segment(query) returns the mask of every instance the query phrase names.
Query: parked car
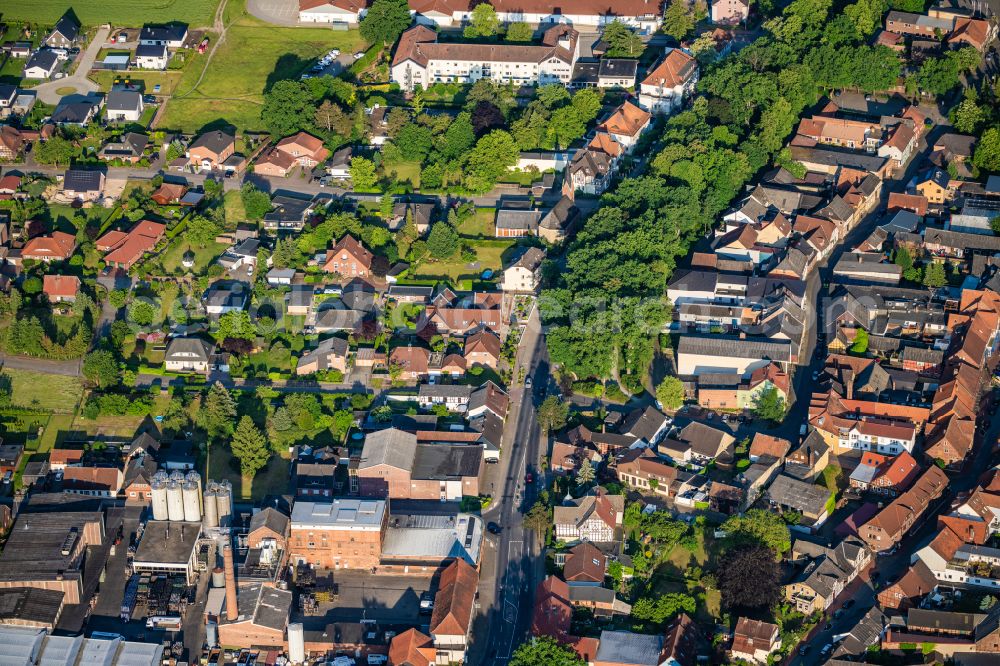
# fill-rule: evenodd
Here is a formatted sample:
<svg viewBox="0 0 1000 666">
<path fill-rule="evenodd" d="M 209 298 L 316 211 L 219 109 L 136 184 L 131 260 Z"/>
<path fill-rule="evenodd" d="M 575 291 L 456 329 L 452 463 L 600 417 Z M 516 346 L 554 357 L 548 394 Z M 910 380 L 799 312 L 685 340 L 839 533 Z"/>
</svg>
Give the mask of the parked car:
<svg viewBox="0 0 1000 666">
<path fill-rule="evenodd" d="M 419 612 L 422 614 L 428 614 L 432 613 L 434 606 L 434 596 L 429 592 L 425 592 L 421 594 L 419 605 Z"/>
<path fill-rule="evenodd" d="M 364 52 L 355 52 L 353 56 L 355 60 L 358 60 L 364 57 Z"/>
<path fill-rule="evenodd" d="M 487 530 L 492 534 L 500 534 L 502 530 L 500 526 L 495 522 L 490 521 L 487 525 Z"/>
</svg>

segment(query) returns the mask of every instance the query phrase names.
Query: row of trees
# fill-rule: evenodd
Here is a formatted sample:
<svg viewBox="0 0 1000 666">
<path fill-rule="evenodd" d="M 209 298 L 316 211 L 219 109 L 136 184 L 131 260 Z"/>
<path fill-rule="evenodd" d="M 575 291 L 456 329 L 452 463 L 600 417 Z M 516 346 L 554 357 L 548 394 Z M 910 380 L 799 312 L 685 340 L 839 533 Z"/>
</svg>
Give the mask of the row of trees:
<svg viewBox="0 0 1000 666">
<path fill-rule="evenodd" d="M 650 175 L 622 180 L 615 191 L 605 196 L 604 205 L 588 219 L 567 251 L 565 267 L 555 285 L 543 292 L 540 305 L 545 322 L 551 325 L 547 339 L 552 359 L 576 376 L 608 378 L 617 373 L 620 385 L 631 391 L 639 391 L 654 353 L 654 339 L 669 317 L 670 308 L 664 297 L 664 286 L 678 261 L 758 171 L 781 157 L 783 145 L 803 110 L 816 103 L 824 87 L 836 85 L 826 67 L 829 59 L 858 52 L 877 25 L 872 19 L 881 9 L 880 0 L 860 0 L 829 21 L 832 0 L 793 0 L 778 17 L 765 22 L 767 34 L 742 51 L 707 69 L 699 85 L 701 94 L 688 109 L 669 119 L 657 150 L 650 158 Z M 894 85 L 899 63 L 880 51 L 877 56 L 889 62 L 885 67 L 865 64 L 854 83 L 871 90 Z"/>
</svg>

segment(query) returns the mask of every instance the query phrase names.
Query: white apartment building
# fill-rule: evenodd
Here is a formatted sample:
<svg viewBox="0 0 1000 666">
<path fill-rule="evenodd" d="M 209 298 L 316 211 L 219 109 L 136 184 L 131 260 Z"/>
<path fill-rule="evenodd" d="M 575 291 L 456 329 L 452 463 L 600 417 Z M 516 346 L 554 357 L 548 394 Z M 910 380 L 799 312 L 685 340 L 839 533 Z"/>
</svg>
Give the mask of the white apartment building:
<svg viewBox="0 0 1000 666">
<path fill-rule="evenodd" d="M 867 420 L 859 420 L 848 430 L 841 433 L 839 440 L 840 449 L 850 449 L 862 451 L 872 451 L 885 455 L 897 455 L 904 450 L 912 454 L 915 443 L 917 430 L 914 426 L 898 423 L 882 422 Z"/>
<path fill-rule="evenodd" d="M 664 58 L 647 76 L 640 84 L 638 105 L 653 114 L 670 114 L 679 110 L 685 98 L 692 95 L 699 77 L 699 69 L 696 61 L 691 55 L 677 48 L 667 48 Z"/>
<path fill-rule="evenodd" d="M 404 32 L 399 41 L 391 66 L 390 77 L 406 91 L 411 91 L 418 85 L 425 88 L 435 83 L 472 83 L 482 78 L 489 78 L 497 82 L 524 85 L 555 83 L 569 84 L 574 65 L 579 56 L 579 33 L 569 26 L 557 25 L 545 32 L 542 45 L 439 43 L 435 32 L 426 26 L 417 26 Z"/>
</svg>

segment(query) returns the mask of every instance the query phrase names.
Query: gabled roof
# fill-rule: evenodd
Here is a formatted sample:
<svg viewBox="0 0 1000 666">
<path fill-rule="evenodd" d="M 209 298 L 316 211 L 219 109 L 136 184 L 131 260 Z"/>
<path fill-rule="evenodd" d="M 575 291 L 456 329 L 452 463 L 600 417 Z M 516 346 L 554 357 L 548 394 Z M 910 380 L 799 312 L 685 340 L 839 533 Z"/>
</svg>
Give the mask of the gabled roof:
<svg viewBox="0 0 1000 666">
<path fill-rule="evenodd" d="M 429 629 L 432 636 L 446 635 L 451 636 L 467 636 L 470 630 L 474 606 L 474 602 L 478 587 L 478 572 L 462 558 L 457 558 L 441 573 Z"/>
<path fill-rule="evenodd" d="M 651 114 L 630 102 L 626 101 L 613 112 L 598 128 L 609 133 L 633 137 L 637 136 L 650 122 Z"/>
<path fill-rule="evenodd" d="M 678 48 L 670 48 L 663 60 L 647 74 L 641 85 L 671 88 L 687 83 L 697 73 L 698 65 L 692 56 Z"/>
<path fill-rule="evenodd" d="M 250 533 L 262 528 L 266 528 L 280 535 L 284 535 L 287 531 L 290 523 L 290 517 L 272 507 L 267 507 L 252 516 L 249 526 Z"/>
<path fill-rule="evenodd" d="M 52 34 L 58 33 L 70 41 L 74 41 L 79 36 L 80 24 L 70 9 L 65 12 L 57 22 L 53 29 Z"/>
<path fill-rule="evenodd" d="M 604 579 L 607 563 L 607 556 L 598 548 L 589 542 L 583 542 L 570 550 L 566 557 L 564 566 L 563 575 L 567 582 L 579 582 L 602 583 Z"/>
<path fill-rule="evenodd" d="M 358 469 L 362 470 L 381 465 L 387 465 L 408 471 L 413 469 L 417 446 L 417 438 L 415 434 L 394 428 L 389 428 L 372 433 L 366 437 Z"/>
<path fill-rule="evenodd" d="M 45 275 L 43 278 L 43 293 L 51 299 L 60 297 L 65 298 L 75 297 L 80 287 L 80 280 L 75 276 L 53 275 Z"/>
</svg>

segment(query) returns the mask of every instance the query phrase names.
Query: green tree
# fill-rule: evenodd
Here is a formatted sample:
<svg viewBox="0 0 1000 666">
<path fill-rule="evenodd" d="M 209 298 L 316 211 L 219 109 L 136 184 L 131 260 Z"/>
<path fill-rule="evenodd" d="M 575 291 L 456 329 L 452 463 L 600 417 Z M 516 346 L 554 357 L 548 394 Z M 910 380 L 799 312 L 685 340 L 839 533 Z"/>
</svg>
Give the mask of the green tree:
<svg viewBox="0 0 1000 666">
<path fill-rule="evenodd" d="M 856 331 L 855 339 L 849 350 L 852 354 L 861 355 L 865 354 L 867 352 L 869 344 L 869 334 L 864 328 L 858 328 Z"/>
<path fill-rule="evenodd" d="M 526 528 L 534 531 L 538 540 L 542 541 L 552 523 L 552 511 L 545 502 L 538 500 L 535 503 L 524 517 L 523 524 Z"/>
<path fill-rule="evenodd" d="M 944 266 L 941 262 L 932 261 L 925 266 L 923 281 L 924 286 L 935 288 L 941 287 L 947 285 L 947 278 Z"/>
<path fill-rule="evenodd" d="M 119 309 L 124 306 L 127 298 L 127 292 L 120 289 L 116 289 L 109 292 L 109 301 L 114 308 Z"/>
<path fill-rule="evenodd" d="M 508 170 L 516 164 L 520 154 L 519 148 L 513 137 L 508 132 L 501 130 L 493 130 L 479 139 L 469 155 L 466 168 L 464 174 L 466 187 L 475 192 L 484 192 L 492 188 L 496 183 Z"/>
<path fill-rule="evenodd" d="M 411 122 L 401 128 L 394 142 L 398 146 L 403 160 L 421 162 L 430 151 L 434 140 L 430 129 L 422 125 Z"/>
<path fill-rule="evenodd" d="M 694 29 L 696 23 L 691 5 L 685 0 L 670 0 L 669 4 L 664 12 L 662 31 L 679 41 L 683 39 Z"/>
<path fill-rule="evenodd" d="M 670 410 L 677 410 L 683 405 L 684 397 L 684 390 L 682 381 L 676 377 L 668 376 L 656 388 L 656 395 L 657 399 L 664 408 Z"/>
<path fill-rule="evenodd" d="M 36 142 L 32 155 L 36 162 L 43 164 L 59 166 L 64 165 L 69 165 L 77 153 L 76 147 L 68 140 L 60 136 L 55 136 L 43 142 Z"/>
<path fill-rule="evenodd" d="M 522 22 L 512 22 L 507 28 L 505 36 L 506 41 L 511 42 L 528 42 L 532 41 L 534 32 L 532 28 L 528 23 Z"/>
<path fill-rule="evenodd" d="M 883 0 L 857 0 L 853 4 L 849 4 L 844 9 L 844 13 L 852 22 L 859 36 L 867 39 L 881 24 L 883 15 L 888 9 L 887 3 Z"/>
<path fill-rule="evenodd" d="M 615 20 L 605 26 L 602 36 L 603 40 L 606 44 L 606 57 L 637 58 L 641 56 L 645 47 L 641 37 L 619 20 Z"/>
<path fill-rule="evenodd" d="M 475 143 L 476 139 L 470 113 L 461 111 L 455 118 L 443 135 L 443 141 L 439 139 L 436 143 L 438 149 L 447 160 L 455 159 L 465 154 Z"/>
<path fill-rule="evenodd" d="M 251 220 L 261 220 L 271 209 L 271 203 L 270 196 L 265 192 L 258 189 L 251 183 L 247 182 L 241 187 L 241 197 L 247 217 Z"/>
<path fill-rule="evenodd" d="M 574 650 L 559 643 L 549 637 L 534 637 L 523 643 L 514 651 L 509 662 L 510 666 L 585 666 L 585 663 Z"/>
<path fill-rule="evenodd" d="M 89 384 L 103 389 L 117 384 L 121 375 L 121 371 L 118 361 L 113 353 L 108 350 L 95 350 L 85 356 L 82 368 L 83 375 Z"/>
<path fill-rule="evenodd" d="M 437 222 L 431 226 L 430 232 L 427 238 L 427 248 L 433 258 L 444 259 L 452 257 L 458 249 L 459 245 L 459 237 L 456 231 L 446 222 Z"/>
<path fill-rule="evenodd" d="M 190 422 L 190 417 L 183 397 L 175 396 L 169 401 L 164 411 L 164 418 L 162 424 L 165 429 L 178 432 L 185 428 Z"/>
<path fill-rule="evenodd" d="M 724 522 L 721 528 L 726 534 L 726 542 L 730 547 L 750 543 L 759 543 L 764 545 L 772 551 L 772 557 L 776 559 L 791 548 L 790 534 L 787 526 L 778 514 L 760 509 L 751 509 L 742 516 L 732 516 Z"/>
<path fill-rule="evenodd" d="M 222 314 L 219 318 L 215 335 L 216 339 L 220 341 L 228 339 L 248 340 L 251 341 L 255 339 L 257 334 L 256 328 L 247 311 L 232 311 Z"/>
<path fill-rule="evenodd" d="M 550 395 L 545 398 L 538 408 L 537 413 L 537 419 L 540 427 L 545 434 L 559 430 L 566 425 L 569 412 L 569 406 L 560 400 L 558 396 L 554 395 Z"/>
<path fill-rule="evenodd" d="M 220 227 L 214 220 L 202 215 L 192 215 L 188 220 L 188 225 L 184 234 L 184 239 L 192 245 L 199 247 L 205 247 L 217 237 L 220 231 Z M 212 181 L 206 180 L 206 183 Z"/>
<path fill-rule="evenodd" d="M 22 281 L 21 288 L 24 293 L 33 296 L 42 292 L 43 286 L 43 281 L 40 277 L 34 276 L 28 276 Z"/>
<path fill-rule="evenodd" d="M 128 309 L 128 317 L 130 321 L 139 326 L 145 327 L 151 325 L 160 312 L 151 302 L 144 300 L 137 300 L 132 302 Z"/>
<path fill-rule="evenodd" d="M 411 23 L 408 3 L 404 0 L 375 0 L 369 8 L 359 27 L 362 37 L 370 43 L 387 45 L 395 42 Z"/>
<path fill-rule="evenodd" d="M 760 543 L 746 543 L 726 550 L 720 560 L 718 568 L 719 586 L 722 598 L 722 604 L 725 609 L 738 612 L 755 609 L 768 609 L 774 606 L 781 598 L 780 577 L 780 567 L 771 549 Z M 787 528 L 779 515 L 770 513 L 786 532 Z"/>
<path fill-rule="evenodd" d="M 990 128 L 983 132 L 976 146 L 973 158 L 974 165 L 980 169 L 993 172 L 1000 172 L 1000 126 Z"/>
<path fill-rule="evenodd" d="M 995 235 L 1000 235 L 1000 216 L 997 216 L 990 219 L 990 225 L 991 229 Z"/>
<path fill-rule="evenodd" d="M 351 164 L 349 170 L 351 180 L 354 189 L 360 191 L 370 190 L 374 188 L 378 182 L 378 178 L 374 162 L 366 158 L 358 156 L 351 159 Z"/>
<path fill-rule="evenodd" d="M 594 480 L 596 473 L 593 465 L 589 459 L 582 460 L 582 462 L 578 471 L 577 470 L 576 478 L 578 485 L 585 486 L 590 484 Z"/>
<path fill-rule="evenodd" d="M 644 597 L 637 600 L 633 606 L 631 615 L 636 619 L 658 625 L 663 625 L 681 612 L 693 614 L 696 608 L 696 601 L 690 594 L 673 592 L 658 596 L 654 598 Z"/>
<path fill-rule="evenodd" d="M 493 6 L 488 3 L 483 3 L 475 6 L 471 13 L 470 22 L 464 29 L 464 34 L 465 38 L 492 37 L 498 33 L 500 26 L 499 18 Z"/>
<path fill-rule="evenodd" d="M 197 414 L 198 425 L 203 428 L 211 438 L 221 438 L 233 432 L 233 423 L 237 415 L 237 409 L 235 400 L 231 394 L 220 382 L 215 382 L 202 401 L 201 407 Z"/>
<path fill-rule="evenodd" d="M 271 454 L 265 437 L 256 426 L 249 416 L 243 415 L 233 434 L 231 442 L 231 450 L 234 456 L 239 460 L 242 475 L 246 478 L 253 478 L 257 472 L 266 465 Z"/>
<path fill-rule="evenodd" d="M 314 114 L 311 96 L 304 84 L 298 81 L 288 80 L 280 80 L 273 85 L 271 89 L 265 92 L 264 101 L 261 112 L 261 120 L 271 134 L 277 137 L 283 137 L 309 126 Z"/>
<path fill-rule="evenodd" d="M 785 402 L 775 387 L 771 386 L 760 393 L 754 404 L 753 411 L 756 417 L 770 422 L 777 423 L 784 419 L 786 408 Z"/>
<path fill-rule="evenodd" d="M 953 110 L 951 114 L 951 118 L 956 130 L 963 133 L 970 134 L 975 133 L 979 127 L 986 119 L 987 115 L 984 109 L 974 99 L 966 97 Z"/>
</svg>

